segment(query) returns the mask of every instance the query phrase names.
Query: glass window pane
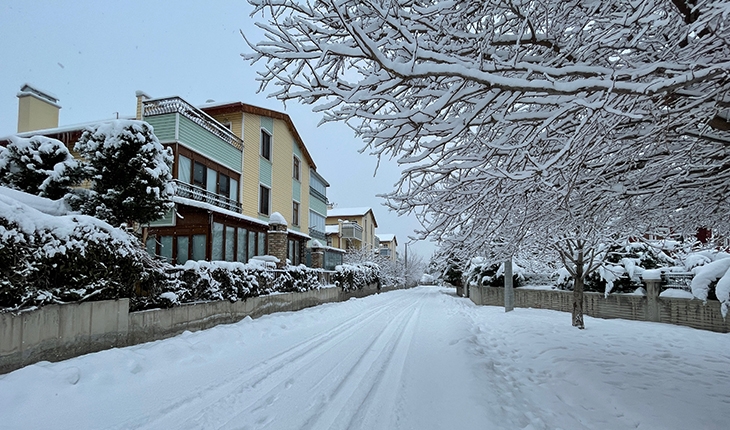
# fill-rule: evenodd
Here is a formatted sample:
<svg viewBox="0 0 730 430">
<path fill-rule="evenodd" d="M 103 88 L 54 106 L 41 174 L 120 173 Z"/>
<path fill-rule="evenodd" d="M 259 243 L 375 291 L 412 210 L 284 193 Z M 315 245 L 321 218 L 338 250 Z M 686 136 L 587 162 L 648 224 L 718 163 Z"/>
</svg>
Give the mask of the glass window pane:
<svg viewBox="0 0 730 430">
<path fill-rule="evenodd" d="M 219 260 L 223 260 L 223 240 L 224 228 L 223 224 L 219 223 L 213 223 L 212 251 L 211 260 L 214 261 Z"/>
<path fill-rule="evenodd" d="M 266 186 L 260 185 L 259 207 L 259 211 L 261 214 L 268 215 L 269 213 L 269 204 L 270 190 Z"/>
<path fill-rule="evenodd" d="M 240 262 L 247 262 L 247 258 L 246 247 L 248 239 L 247 234 L 247 230 L 242 228 L 238 228 L 237 247 L 237 256 L 236 260 Z"/>
<path fill-rule="evenodd" d="M 230 178 L 230 189 L 229 198 L 232 200 L 237 202 L 240 201 L 238 190 L 238 181 L 234 179 Z"/>
<path fill-rule="evenodd" d="M 193 180 L 193 184 L 198 186 L 205 189 L 206 175 L 206 168 L 202 163 L 195 162 L 194 165 Z"/>
<path fill-rule="evenodd" d="M 164 258 L 165 261 L 171 262 L 173 254 L 173 236 L 161 236 L 160 241 L 160 256 Z"/>
<path fill-rule="evenodd" d="M 180 155 L 178 158 L 178 179 L 183 182 L 187 183 L 191 183 L 191 160 L 184 156 Z"/>
<path fill-rule="evenodd" d="M 265 244 L 266 239 L 266 235 L 263 233 L 259 233 L 258 236 L 258 246 L 257 255 L 266 255 L 266 242 Z"/>
<path fill-rule="evenodd" d="M 249 231 L 248 236 L 248 258 L 249 260 L 256 255 L 256 249 L 257 235 L 258 233 L 253 231 Z"/>
<path fill-rule="evenodd" d="M 156 255 L 156 240 L 155 236 L 149 236 L 146 241 L 146 249 L 149 254 L 153 256 Z"/>
<path fill-rule="evenodd" d="M 177 264 L 181 265 L 185 263 L 185 262 L 189 260 L 189 236 L 178 236 L 177 239 L 177 256 L 176 260 Z"/>
<path fill-rule="evenodd" d="M 234 249 L 235 241 L 235 227 L 225 226 L 225 261 L 235 261 Z"/>
<path fill-rule="evenodd" d="M 219 185 L 218 194 L 223 195 L 221 196 L 229 197 L 230 193 L 230 178 L 226 175 L 219 173 L 218 175 L 218 179 Z"/>
<path fill-rule="evenodd" d="M 197 261 L 201 261 L 206 259 L 206 252 L 207 236 L 203 234 L 204 235 L 193 235 L 192 240 L 192 259 Z"/>
<path fill-rule="evenodd" d="M 216 193 L 217 189 L 216 190 L 217 184 L 217 172 L 211 169 L 207 169 L 207 179 L 206 190 L 213 193 Z"/>
</svg>

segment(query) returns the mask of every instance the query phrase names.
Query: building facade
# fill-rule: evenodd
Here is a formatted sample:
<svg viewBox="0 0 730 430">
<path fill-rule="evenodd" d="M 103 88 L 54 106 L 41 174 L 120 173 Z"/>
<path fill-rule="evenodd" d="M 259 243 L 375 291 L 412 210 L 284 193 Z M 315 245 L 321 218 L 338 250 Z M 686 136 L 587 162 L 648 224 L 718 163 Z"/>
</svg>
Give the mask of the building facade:
<svg viewBox="0 0 730 430">
<path fill-rule="evenodd" d="M 394 262 L 397 260 L 397 237 L 393 234 L 378 234 L 379 244 L 380 244 L 379 253 L 380 256 L 388 258 Z"/>
<path fill-rule="evenodd" d="M 327 211 L 326 225 L 327 241 L 328 245 L 337 248 L 344 250 L 351 250 L 376 252 L 380 248 L 378 236 L 374 233 L 378 225 L 371 207 L 360 207 L 358 208 L 334 208 Z"/>
</svg>

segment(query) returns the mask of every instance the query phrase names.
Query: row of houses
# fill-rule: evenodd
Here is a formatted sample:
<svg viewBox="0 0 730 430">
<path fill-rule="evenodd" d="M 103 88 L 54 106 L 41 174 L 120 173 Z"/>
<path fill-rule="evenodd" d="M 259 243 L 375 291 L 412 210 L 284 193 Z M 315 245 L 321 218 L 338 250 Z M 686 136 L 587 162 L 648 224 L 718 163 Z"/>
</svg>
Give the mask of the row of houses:
<svg viewBox="0 0 730 430">
<path fill-rule="evenodd" d="M 330 184 L 317 170 L 317 166 L 288 114 L 239 102 L 217 103 L 194 106 L 178 96 L 154 98 L 139 90 L 136 94 L 136 116 L 132 119 L 143 120 L 152 125 L 156 136 L 163 145 L 172 149 L 174 155 L 173 176 L 178 188 L 174 198 L 175 208 L 162 218 L 144 227 L 147 251 L 178 265 L 190 260 L 217 260 L 245 262 L 254 257 L 270 254 L 272 214 L 281 214 L 286 223 L 284 243 L 286 259 L 293 265 L 303 264 L 331 269 L 342 262 L 344 251 L 354 249 L 377 253 L 395 260 L 397 255 L 397 241 L 393 234 L 376 234 L 377 222 L 371 208 L 333 208 L 326 195 Z M 59 128 L 59 99 L 49 93 L 25 83 L 18 94 L 18 135 L 22 137 L 42 135 L 60 140 L 71 149 L 87 125 L 101 121 Z M 323 260 L 312 259 L 312 247 L 323 253 Z"/>
</svg>

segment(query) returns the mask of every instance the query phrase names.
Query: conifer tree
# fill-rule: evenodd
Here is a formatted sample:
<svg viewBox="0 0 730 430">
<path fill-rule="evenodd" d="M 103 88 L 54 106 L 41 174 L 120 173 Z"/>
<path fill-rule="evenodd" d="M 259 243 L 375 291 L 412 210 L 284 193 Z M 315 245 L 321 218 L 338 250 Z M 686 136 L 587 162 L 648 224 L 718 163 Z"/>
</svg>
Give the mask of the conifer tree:
<svg viewBox="0 0 730 430">
<path fill-rule="evenodd" d="M 143 121 L 125 120 L 118 120 L 86 128 L 74 148 L 85 160 L 86 166 L 91 182 L 90 190 L 84 193 L 79 193 L 71 204 L 85 213 L 98 217 L 116 226 L 123 224 L 146 223 L 160 218 L 173 207 L 172 197 L 175 192 L 171 169 L 173 159 L 171 150 L 163 147 L 153 132 L 153 128 Z"/>
</svg>

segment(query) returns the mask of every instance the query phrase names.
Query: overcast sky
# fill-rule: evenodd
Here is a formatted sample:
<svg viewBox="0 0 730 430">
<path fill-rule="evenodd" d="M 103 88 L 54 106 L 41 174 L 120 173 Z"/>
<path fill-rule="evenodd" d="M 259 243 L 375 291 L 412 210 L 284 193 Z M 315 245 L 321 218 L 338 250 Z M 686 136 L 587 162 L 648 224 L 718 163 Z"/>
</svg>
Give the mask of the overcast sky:
<svg viewBox="0 0 730 430">
<path fill-rule="evenodd" d="M 111 2 L 84 0 L 67 1 L 3 0 L 0 10 L 0 56 L 2 60 L 0 86 L 0 137 L 17 132 L 17 92 L 26 81 L 58 97 L 61 105 L 60 125 L 68 125 L 135 114 L 135 90 L 143 90 L 153 97 L 178 96 L 197 106 L 211 99 L 217 102 L 240 101 L 289 113 L 313 157 L 319 173 L 331 184 L 327 196 L 339 208 L 369 206 L 373 208 L 379 226 L 376 232 L 397 234 L 400 253 L 408 237 L 419 226 L 414 217 L 398 217 L 387 209 L 375 195 L 390 191 L 401 172 L 393 160 L 382 163 L 375 178 L 376 157 L 357 152 L 364 145 L 345 124 L 329 124 L 317 127 L 321 117 L 311 111 L 311 107 L 289 102 L 287 106 L 258 92 L 255 72 L 262 64 L 251 66 L 239 54 L 250 51 L 240 34 L 242 30 L 251 40 L 260 41 L 261 33 L 252 25 L 260 16 L 251 18 L 252 7 L 244 0 L 170 2 L 157 0 L 136 0 Z M 435 248 L 432 243 L 417 242 L 409 247 L 428 259 Z"/>
</svg>

